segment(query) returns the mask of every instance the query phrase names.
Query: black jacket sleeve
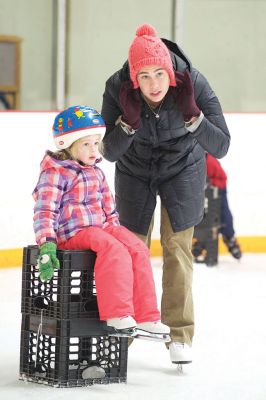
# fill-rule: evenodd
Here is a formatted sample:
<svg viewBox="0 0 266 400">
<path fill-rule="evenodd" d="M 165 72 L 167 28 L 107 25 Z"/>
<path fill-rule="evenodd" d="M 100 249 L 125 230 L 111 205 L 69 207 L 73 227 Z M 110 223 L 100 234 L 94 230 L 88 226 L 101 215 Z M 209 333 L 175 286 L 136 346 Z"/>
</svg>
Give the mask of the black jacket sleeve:
<svg viewBox="0 0 266 400">
<path fill-rule="evenodd" d="M 225 156 L 228 150 L 230 143 L 230 134 L 226 124 L 221 106 L 218 99 L 204 76 L 194 69 L 192 74 L 194 75 L 193 77 L 195 92 L 195 98 L 198 106 L 204 114 L 204 118 L 196 131 L 192 133 L 193 136 L 206 151 L 216 158 L 221 158 Z"/>
<path fill-rule="evenodd" d="M 123 130 L 120 125 L 121 124 L 116 124 L 117 119 L 121 116 L 122 112 L 119 106 L 118 99 L 118 94 L 117 90 L 120 86 L 117 81 L 118 79 L 117 73 L 106 82 L 105 91 L 103 95 L 103 100 L 101 114 L 106 124 L 106 133 L 103 140 L 103 147 L 101 151 L 103 155 L 107 160 L 112 162 L 118 160 L 127 150 L 131 144 L 134 139 L 134 135 L 128 136 Z"/>
</svg>

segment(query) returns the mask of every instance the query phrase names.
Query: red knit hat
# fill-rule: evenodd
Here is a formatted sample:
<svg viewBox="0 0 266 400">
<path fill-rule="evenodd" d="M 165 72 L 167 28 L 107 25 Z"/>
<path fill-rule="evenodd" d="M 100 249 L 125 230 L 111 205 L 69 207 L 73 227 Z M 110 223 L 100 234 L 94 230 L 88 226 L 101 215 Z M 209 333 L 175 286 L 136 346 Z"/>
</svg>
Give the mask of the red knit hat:
<svg viewBox="0 0 266 400">
<path fill-rule="evenodd" d="M 168 73 L 170 80 L 170 86 L 176 86 L 176 82 L 173 67 L 172 62 L 169 51 L 166 46 L 163 42 L 157 35 L 155 28 L 148 24 L 145 24 L 138 27 L 136 31 L 136 36 L 131 45 L 129 51 L 128 59 L 130 71 L 130 77 L 133 83 L 135 89 L 139 87 L 137 80 L 137 75 L 140 69 L 146 66 L 151 65 L 157 65 L 163 67 Z"/>
</svg>

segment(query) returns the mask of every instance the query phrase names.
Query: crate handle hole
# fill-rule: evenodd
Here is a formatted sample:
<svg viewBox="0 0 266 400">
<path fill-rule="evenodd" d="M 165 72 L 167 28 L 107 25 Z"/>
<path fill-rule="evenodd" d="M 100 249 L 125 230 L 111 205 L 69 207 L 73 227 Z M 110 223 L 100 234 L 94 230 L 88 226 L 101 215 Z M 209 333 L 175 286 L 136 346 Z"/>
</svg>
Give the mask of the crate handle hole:
<svg viewBox="0 0 266 400">
<path fill-rule="evenodd" d="M 81 296 L 78 294 L 71 294 L 70 298 L 71 300 L 71 302 L 80 302 L 81 300 Z"/>
<path fill-rule="evenodd" d="M 34 299 L 34 305 L 36 308 L 43 309 L 48 309 L 49 307 L 49 303 L 48 299 L 44 297 L 39 296 Z"/>
<path fill-rule="evenodd" d="M 89 299 L 89 300 L 85 302 L 84 306 L 84 310 L 87 311 L 93 311 L 98 310 L 97 300 L 96 296 L 95 298 Z"/>
</svg>

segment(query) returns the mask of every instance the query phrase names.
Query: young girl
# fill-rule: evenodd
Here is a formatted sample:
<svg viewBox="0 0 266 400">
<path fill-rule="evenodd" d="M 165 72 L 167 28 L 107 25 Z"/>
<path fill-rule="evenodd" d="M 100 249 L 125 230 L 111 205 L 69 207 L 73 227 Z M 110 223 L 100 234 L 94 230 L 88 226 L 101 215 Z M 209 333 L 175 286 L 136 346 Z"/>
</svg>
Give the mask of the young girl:
<svg viewBox="0 0 266 400">
<path fill-rule="evenodd" d="M 56 147 L 59 151 L 55 153 L 48 151 L 41 163 L 41 173 L 33 195 L 35 201 L 34 214 L 34 227 L 37 243 L 40 247 L 40 279 L 44 281 L 53 278 L 54 270 L 60 268 L 55 249 L 74 250 L 82 250 L 91 249 L 97 253 L 94 272 L 97 291 L 97 297 L 100 319 L 106 320 L 107 325 L 118 330 L 132 330 L 136 327 L 141 330 L 154 334 L 165 335 L 169 334 L 169 328 L 160 322 L 160 314 L 158 310 L 153 277 L 149 256 L 149 251 L 145 244 L 132 233 L 120 224 L 114 201 L 103 172 L 97 165 L 100 160 L 98 148 L 105 133 L 105 124 L 100 114 L 94 109 L 83 106 L 74 106 L 58 114 L 54 121 L 53 134 Z"/>
</svg>

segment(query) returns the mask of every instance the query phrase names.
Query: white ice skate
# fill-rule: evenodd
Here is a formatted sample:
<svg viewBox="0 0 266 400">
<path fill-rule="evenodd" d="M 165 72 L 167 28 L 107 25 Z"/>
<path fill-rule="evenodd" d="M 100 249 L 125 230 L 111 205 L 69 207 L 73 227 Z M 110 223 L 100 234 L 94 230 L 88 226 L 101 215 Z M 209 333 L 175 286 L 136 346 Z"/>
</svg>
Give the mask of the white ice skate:
<svg viewBox="0 0 266 400">
<path fill-rule="evenodd" d="M 136 321 L 130 316 L 126 316 L 124 317 L 120 317 L 109 319 L 106 322 L 109 336 L 126 337 L 131 337 L 134 335 L 136 328 Z"/>
<path fill-rule="evenodd" d="M 170 328 L 164 324 L 160 321 L 155 321 L 151 322 L 146 322 L 138 323 L 136 329 L 135 333 L 131 336 L 135 338 L 136 338 L 149 340 L 163 342 L 167 342 L 171 340 L 170 337 Z"/>
<path fill-rule="evenodd" d="M 169 346 L 170 356 L 172 363 L 180 365 L 185 364 L 191 363 L 192 361 L 192 348 L 185 343 L 173 342 L 171 342 Z"/>
</svg>

